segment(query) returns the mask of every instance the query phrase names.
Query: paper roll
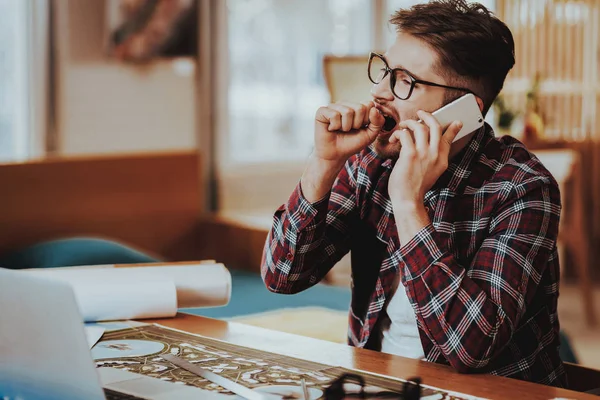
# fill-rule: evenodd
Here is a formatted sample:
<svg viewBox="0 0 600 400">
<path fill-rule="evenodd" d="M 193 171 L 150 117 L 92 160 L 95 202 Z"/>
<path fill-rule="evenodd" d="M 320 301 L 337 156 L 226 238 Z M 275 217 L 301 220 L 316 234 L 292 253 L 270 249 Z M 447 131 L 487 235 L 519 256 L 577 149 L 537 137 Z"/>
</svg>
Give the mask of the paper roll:
<svg viewBox="0 0 600 400">
<path fill-rule="evenodd" d="M 161 265 L 136 268 L 122 268 L 127 270 L 140 269 L 147 269 L 155 273 L 160 274 L 170 279 L 174 282 L 177 292 L 177 301 L 179 309 L 180 308 L 214 307 L 227 305 L 231 296 L 231 275 L 227 269 L 221 264 L 197 264 L 193 265 L 186 265 L 180 266 L 176 265 L 168 266 Z"/>
<path fill-rule="evenodd" d="M 86 321 L 97 321 L 170 317 L 174 316 L 179 308 L 214 307 L 228 304 L 231 294 L 231 274 L 222 264 L 157 264 L 140 266 L 136 264 L 128 265 L 112 265 L 23 270 L 24 273 L 64 281 L 70 284 L 74 291 L 80 309 Z"/>
<path fill-rule="evenodd" d="M 57 270 L 47 269 L 41 270 L 26 270 L 22 272 L 48 279 L 53 279 L 63 281 L 69 284 L 72 288 L 81 313 L 86 322 L 98 321 L 171 317 L 177 313 L 177 301 L 176 290 L 173 280 L 167 279 L 159 274 L 149 272 L 144 274 L 136 273 L 128 269 L 63 269 Z"/>
</svg>

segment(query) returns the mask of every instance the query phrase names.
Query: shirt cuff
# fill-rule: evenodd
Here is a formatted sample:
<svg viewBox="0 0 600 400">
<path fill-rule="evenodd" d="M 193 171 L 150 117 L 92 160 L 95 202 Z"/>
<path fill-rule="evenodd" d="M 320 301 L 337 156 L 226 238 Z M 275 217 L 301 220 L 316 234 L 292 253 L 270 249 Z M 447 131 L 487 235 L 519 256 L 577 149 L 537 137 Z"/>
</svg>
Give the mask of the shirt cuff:
<svg viewBox="0 0 600 400">
<path fill-rule="evenodd" d="M 404 273 L 403 278 L 407 282 L 418 278 L 424 273 L 437 261 L 443 256 L 444 252 L 439 245 L 441 238 L 431 223 L 423 228 L 405 245 L 398 250 L 399 254 L 399 258 L 403 264 Z"/>
<path fill-rule="evenodd" d="M 320 219 L 315 217 L 319 215 L 326 215 L 328 208 L 330 193 L 328 193 L 321 199 L 313 203 L 309 202 L 304 196 L 302 192 L 301 183 L 299 183 L 286 204 L 286 208 L 291 226 L 297 231 L 307 230 L 311 230 L 316 228 Z"/>
</svg>

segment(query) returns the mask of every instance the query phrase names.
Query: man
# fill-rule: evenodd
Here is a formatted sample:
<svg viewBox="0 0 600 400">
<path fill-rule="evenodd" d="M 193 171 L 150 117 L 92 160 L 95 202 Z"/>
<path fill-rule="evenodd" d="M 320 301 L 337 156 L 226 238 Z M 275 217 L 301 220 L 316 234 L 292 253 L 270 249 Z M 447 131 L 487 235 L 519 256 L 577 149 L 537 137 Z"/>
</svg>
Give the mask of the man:
<svg viewBox="0 0 600 400">
<path fill-rule="evenodd" d="M 489 373 L 563 387 L 567 381 L 559 354 L 559 324 L 557 314 L 559 267 L 556 248 L 560 209 L 558 185 L 541 163 L 512 137 L 495 138 L 488 124 L 464 138 L 452 143 L 462 125 L 458 120 L 444 130 L 430 113 L 466 93 L 473 93 L 484 115 L 489 110 L 514 62 L 514 41 L 508 27 L 479 4 L 468 4 L 463 0 L 444 0 L 397 11 L 389 21 L 397 27 L 397 39 L 384 56 L 371 54 L 369 69 L 373 101 L 365 104 L 335 103 L 316 112 L 314 149 L 300 182 L 287 203 L 277 210 L 263 255 L 262 276 L 270 291 L 292 294 L 318 283 L 343 255 L 352 250 L 352 301 L 349 318 L 349 344 L 450 365 L 457 371 Z"/>
</svg>

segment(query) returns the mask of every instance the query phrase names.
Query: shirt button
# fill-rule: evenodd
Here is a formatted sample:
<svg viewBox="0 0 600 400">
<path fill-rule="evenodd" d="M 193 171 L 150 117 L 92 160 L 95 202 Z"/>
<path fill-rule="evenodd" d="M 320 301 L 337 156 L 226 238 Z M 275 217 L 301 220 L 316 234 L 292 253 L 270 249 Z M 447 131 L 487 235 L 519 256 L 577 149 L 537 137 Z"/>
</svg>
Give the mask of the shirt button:
<svg viewBox="0 0 600 400">
<path fill-rule="evenodd" d="M 291 261 L 292 259 L 293 261 L 293 254 L 291 253 L 287 253 L 286 258 L 286 259 Z"/>
</svg>

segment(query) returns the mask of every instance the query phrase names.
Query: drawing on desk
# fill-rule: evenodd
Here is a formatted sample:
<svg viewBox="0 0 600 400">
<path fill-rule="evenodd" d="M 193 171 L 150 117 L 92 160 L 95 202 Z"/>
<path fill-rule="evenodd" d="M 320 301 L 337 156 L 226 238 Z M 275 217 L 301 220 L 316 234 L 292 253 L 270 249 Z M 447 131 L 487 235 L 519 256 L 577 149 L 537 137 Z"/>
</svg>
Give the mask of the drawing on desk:
<svg viewBox="0 0 600 400">
<path fill-rule="evenodd" d="M 300 387 L 303 378 L 312 398 L 318 398 L 331 381 L 346 372 L 359 373 L 364 376 L 367 386 L 366 390 L 380 390 L 401 391 L 404 381 L 317 363 L 235 345 L 217 340 L 156 325 L 147 325 L 139 327 L 107 332 L 94 348 L 92 354 L 98 367 L 113 367 L 169 381 L 176 382 L 222 393 L 230 393 L 226 389 L 166 361 L 159 355 L 169 353 L 182 358 L 207 370 L 225 377 L 251 389 L 271 392 L 281 390 L 289 393 L 289 387 Z M 422 398 L 451 399 L 473 399 L 473 397 L 450 393 L 437 389 L 423 388 Z"/>
<path fill-rule="evenodd" d="M 139 340 L 134 340 L 128 339 L 126 340 L 103 340 L 95 345 L 91 352 L 94 359 L 107 359 L 128 357 L 141 357 L 160 353 L 166 348 L 166 344 L 157 341 Z"/>
</svg>

